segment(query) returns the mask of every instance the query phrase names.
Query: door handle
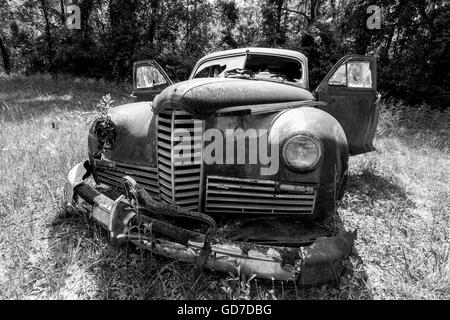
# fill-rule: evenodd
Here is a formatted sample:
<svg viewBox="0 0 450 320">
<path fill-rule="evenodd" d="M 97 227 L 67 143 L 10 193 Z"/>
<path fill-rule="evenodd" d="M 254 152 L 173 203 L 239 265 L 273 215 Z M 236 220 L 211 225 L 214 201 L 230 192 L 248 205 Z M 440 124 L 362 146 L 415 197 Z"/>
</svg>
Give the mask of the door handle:
<svg viewBox="0 0 450 320">
<path fill-rule="evenodd" d="M 379 92 L 376 92 L 376 99 L 373 103 L 373 104 L 377 104 L 381 99 L 382 96 L 381 95 Z"/>
</svg>

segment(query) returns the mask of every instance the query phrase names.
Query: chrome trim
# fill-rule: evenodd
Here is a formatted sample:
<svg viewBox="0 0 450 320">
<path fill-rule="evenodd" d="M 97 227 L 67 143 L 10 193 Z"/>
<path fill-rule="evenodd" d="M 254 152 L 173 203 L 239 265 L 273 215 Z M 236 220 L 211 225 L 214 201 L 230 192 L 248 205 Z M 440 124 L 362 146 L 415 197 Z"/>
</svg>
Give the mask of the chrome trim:
<svg viewBox="0 0 450 320">
<path fill-rule="evenodd" d="M 238 213 L 251 214 L 284 215 L 313 214 L 316 197 L 316 190 L 314 187 L 312 192 L 305 192 L 301 193 L 295 192 L 279 192 L 278 187 L 279 183 L 275 181 L 256 179 L 242 179 L 219 176 L 207 176 L 205 208 L 205 213 Z"/>
<path fill-rule="evenodd" d="M 128 175 L 134 179 L 147 190 L 147 191 L 154 199 L 159 200 L 157 168 L 151 167 L 147 167 L 138 165 L 114 162 L 114 167 L 103 166 L 96 166 L 95 171 L 98 182 L 110 186 L 121 189 L 121 180 L 123 176 Z M 95 164 L 99 164 L 101 162 L 95 162 Z"/>
<path fill-rule="evenodd" d="M 159 182 L 161 201 L 168 203 L 173 203 L 190 210 L 199 210 L 202 200 L 201 196 L 203 173 L 203 161 L 202 157 L 203 149 L 203 141 L 202 136 L 199 137 L 191 136 L 191 148 L 188 154 L 194 162 L 190 164 L 178 163 L 176 162 L 182 158 L 175 159 L 174 131 L 178 128 L 183 128 L 192 133 L 197 132 L 203 133 L 204 125 L 204 121 L 201 122 L 201 127 L 197 127 L 197 123 L 188 112 L 180 110 L 167 109 L 160 112 L 157 121 L 158 178 Z"/>
</svg>

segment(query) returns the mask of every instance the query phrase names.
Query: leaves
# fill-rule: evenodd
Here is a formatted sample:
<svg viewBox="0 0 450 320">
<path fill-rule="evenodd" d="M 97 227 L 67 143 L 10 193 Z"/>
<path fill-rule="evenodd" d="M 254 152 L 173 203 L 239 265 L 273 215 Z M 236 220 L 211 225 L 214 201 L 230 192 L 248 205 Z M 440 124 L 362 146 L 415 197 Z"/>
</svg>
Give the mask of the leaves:
<svg viewBox="0 0 450 320">
<path fill-rule="evenodd" d="M 131 80 L 133 62 L 140 59 L 156 59 L 176 81 L 186 80 L 196 61 L 205 54 L 218 50 L 249 46 L 281 47 L 305 52 L 309 59 L 309 69 L 310 87 L 314 89 L 337 60 L 343 55 L 352 52 L 378 56 L 378 88 L 388 96 L 405 100 L 410 104 L 421 104 L 424 100 L 433 107 L 449 105 L 450 35 L 448 26 L 450 21 L 450 5 L 436 1 L 391 1 L 345 0 L 341 1 L 323 0 L 254 0 L 242 1 L 218 0 L 214 1 L 200 0 L 133 0 L 94 1 L 82 0 L 77 2 L 81 10 L 82 30 L 68 30 L 61 18 L 60 1 L 36 0 L 24 0 L 17 3 L 9 1 L 0 1 L 0 35 L 6 50 L 2 50 L 4 70 L 9 64 L 13 72 L 65 74 L 109 79 L 118 81 Z M 367 9 L 369 5 L 378 5 L 382 11 L 381 29 L 368 29 L 366 23 L 368 18 Z"/>
</svg>

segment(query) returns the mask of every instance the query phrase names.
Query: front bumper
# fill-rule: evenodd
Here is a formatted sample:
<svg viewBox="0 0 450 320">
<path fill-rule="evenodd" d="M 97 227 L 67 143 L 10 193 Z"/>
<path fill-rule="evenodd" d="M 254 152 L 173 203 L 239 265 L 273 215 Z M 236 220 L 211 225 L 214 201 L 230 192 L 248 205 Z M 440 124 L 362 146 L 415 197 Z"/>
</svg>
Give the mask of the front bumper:
<svg viewBox="0 0 450 320">
<path fill-rule="evenodd" d="M 145 217 L 131 205 L 129 200 L 123 195 L 114 200 L 84 182 L 90 175 L 89 166 L 87 162 L 78 164 L 69 171 L 66 192 L 67 201 L 86 210 L 92 218 L 109 231 L 111 238 L 114 243 L 129 241 L 138 246 L 149 249 L 154 253 L 213 270 L 234 273 L 238 267 L 241 274 L 254 275 L 260 278 L 288 281 L 293 280 L 302 285 L 308 285 L 330 281 L 335 279 L 341 275 L 344 269 L 343 262 L 351 253 L 355 238 L 351 232 L 344 232 L 332 237 L 318 237 L 311 245 L 298 247 L 281 247 L 262 245 L 245 242 L 232 241 L 218 237 L 213 234 L 207 236 L 190 232 L 188 237 L 154 237 L 152 232 L 149 237 L 147 231 L 163 229 L 166 223 L 161 224 L 158 220 Z M 153 207 L 159 211 L 166 209 L 168 205 L 156 203 Z M 135 221 L 143 222 L 144 230 L 137 231 Z M 171 234 L 177 233 L 177 227 L 172 227 Z"/>
</svg>

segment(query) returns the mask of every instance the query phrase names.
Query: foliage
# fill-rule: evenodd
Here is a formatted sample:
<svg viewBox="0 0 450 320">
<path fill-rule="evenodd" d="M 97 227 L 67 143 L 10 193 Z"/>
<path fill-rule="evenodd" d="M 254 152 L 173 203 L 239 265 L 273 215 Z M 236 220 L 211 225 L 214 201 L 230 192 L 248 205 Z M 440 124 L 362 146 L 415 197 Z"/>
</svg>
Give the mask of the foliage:
<svg viewBox="0 0 450 320">
<path fill-rule="evenodd" d="M 93 0 L 60 1 L 51 0 L 0 0 L 0 49 L 2 44 L 7 50 L 1 50 L 3 65 L 14 72 L 65 74 L 121 81 L 130 80 L 132 63 L 139 59 L 153 58 L 163 66 L 174 80 L 179 81 L 187 78 L 194 63 L 204 54 L 217 50 L 248 46 L 284 47 L 305 52 L 309 58 L 311 88 L 314 89 L 333 64 L 344 54 L 353 53 L 377 55 L 379 65 L 379 88 L 386 96 L 404 100 L 413 105 L 419 105 L 424 101 L 433 108 L 447 106 L 450 101 L 450 76 L 450 4 L 436 0 L 405 1 L 371 0 L 248 0 L 244 1 L 228 0 Z M 71 30 L 66 27 L 66 17 L 61 13 L 69 2 L 80 5 L 81 13 L 81 30 Z M 369 16 L 366 9 L 371 5 L 378 5 L 382 11 L 381 29 L 368 29 L 366 23 Z"/>
</svg>

